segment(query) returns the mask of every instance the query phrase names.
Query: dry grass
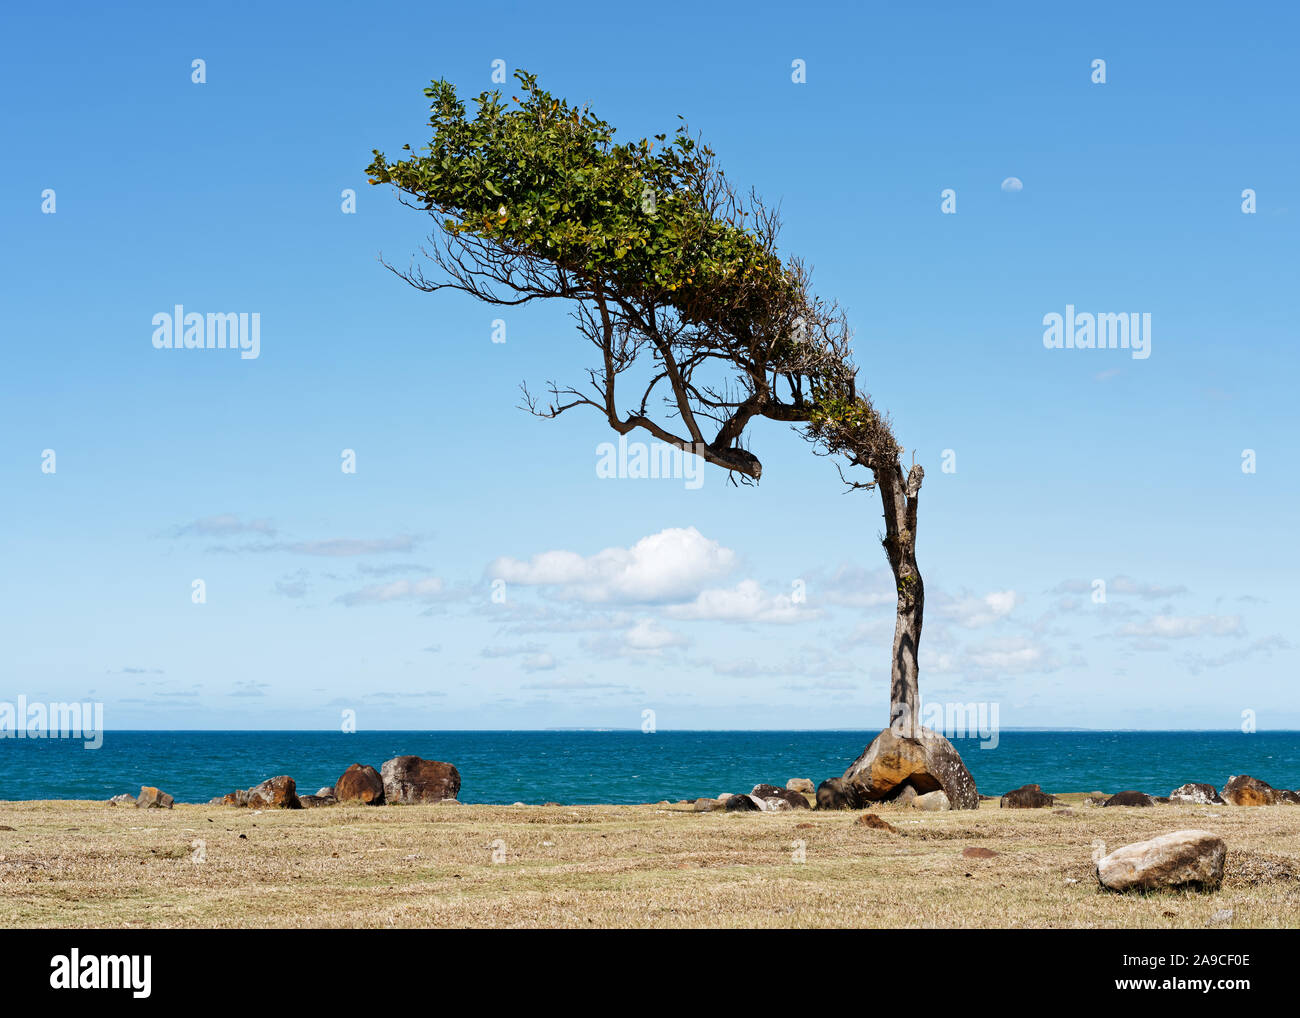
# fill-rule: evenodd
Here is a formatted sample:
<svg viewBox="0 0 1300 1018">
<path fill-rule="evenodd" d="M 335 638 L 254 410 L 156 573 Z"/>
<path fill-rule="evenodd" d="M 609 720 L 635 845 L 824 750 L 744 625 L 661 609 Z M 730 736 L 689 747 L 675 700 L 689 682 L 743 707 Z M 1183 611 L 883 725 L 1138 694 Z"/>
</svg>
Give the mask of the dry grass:
<svg viewBox="0 0 1300 1018">
<path fill-rule="evenodd" d="M 0 927 L 828 927 L 1294 927 L 1300 917 L 1300 807 L 1072 808 L 1072 817 L 1045 810 L 999 810 L 995 801 L 975 812 L 927 813 L 890 806 L 877 810 L 899 829 L 896 835 L 855 824 L 856 812 L 698 814 L 683 806 L 507 807 L 503 806 L 349 807 L 269 812 L 191 805 L 163 811 L 70 802 L 0 803 Z M 1096 839 L 1114 847 L 1192 826 L 1220 833 L 1229 845 L 1226 882 L 1218 892 L 1117 895 L 1098 890 L 1090 862 Z M 981 846 L 999 853 L 989 860 L 963 858 L 965 846 Z M 194 839 L 206 842 L 206 862 L 191 859 Z M 498 838 L 506 852 L 504 864 L 491 861 Z M 805 843 L 806 863 L 794 862 L 796 841 Z M 1230 921 L 1212 916 L 1230 908 Z"/>
</svg>

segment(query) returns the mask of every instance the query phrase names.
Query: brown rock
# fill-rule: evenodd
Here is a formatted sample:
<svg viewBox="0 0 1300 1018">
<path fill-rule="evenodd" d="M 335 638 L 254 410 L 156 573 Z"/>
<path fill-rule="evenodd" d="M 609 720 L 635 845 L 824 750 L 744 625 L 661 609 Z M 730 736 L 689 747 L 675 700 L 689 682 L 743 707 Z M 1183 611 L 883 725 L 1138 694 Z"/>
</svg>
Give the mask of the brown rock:
<svg viewBox="0 0 1300 1018">
<path fill-rule="evenodd" d="M 811 779 L 803 778 L 793 778 L 788 780 L 785 787 L 791 791 L 809 794 L 815 794 L 815 787 Z"/>
<path fill-rule="evenodd" d="M 923 726 L 916 737 L 905 737 L 891 728 L 883 731 L 845 772 L 844 780 L 860 785 L 868 802 L 890 799 L 900 786 L 907 782 L 919 795 L 943 789 L 953 809 L 977 809 L 979 800 L 975 784 L 956 750 L 947 739 Z"/>
<path fill-rule="evenodd" d="M 805 796 L 798 792 L 781 788 L 768 784 L 759 784 L 754 787 L 750 794 L 766 800 L 777 799 L 786 802 L 791 809 L 806 809 L 811 808 Z"/>
<path fill-rule="evenodd" d="M 719 810 L 724 808 L 724 803 L 716 799 L 704 798 L 700 798 L 694 801 L 694 810 L 698 812 L 707 812 Z"/>
<path fill-rule="evenodd" d="M 1042 808 L 1051 806 L 1055 803 L 1053 797 L 1042 792 L 1040 785 L 1036 784 L 1027 784 L 1004 794 L 999 803 L 999 807 L 1006 809 Z"/>
<path fill-rule="evenodd" d="M 247 805 L 251 808 L 265 809 L 270 808 L 278 808 L 297 809 L 301 807 L 296 791 L 296 785 L 292 777 L 282 775 L 271 778 L 248 790 L 247 795 Z"/>
<path fill-rule="evenodd" d="M 946 811 L 952 808 L 945 792 L 941 790 L 937 790 L 916 797 L 912 803 L 913 807 L 925 811 Z"/>
<path fill-rule="evenodd" d="M 915 788 L 909 784 L 905 784 L 899 788 L 898 793 L 892 797 L 889 801 L 900 806 L 909 806 L 914 804 L 918 799 L 918 794 Z"/>
<path fill-rule="evenodd" d="M 385 786 L 382 776 L 371 766 L 353 762 L 336 781 L 333 791 L 334 798 L 340 802 L 355 802 L 371 805 L 382 805 L 385 800 Z"/>
<path fill-rule="evenodd" d="M 337 801 L 333 795 L 328 796 L 310 795 L 305 795 L 297 797 L 301 808 L 317 808 L 337 805 Z"/>
<path fill-rule="evenodd" d="M 1254 806 L 1273 805 L 1280 801 L 1277 790 L 1263 781 L 1246 775 L 1232 776 L 1222 790 L 1222 798 L 1228 803 L 1239 806 Z"/>
<path fill-rule="evenodd" d="M 979 846 L 969 846 L 962 849 L 962 857 L 969 858 L 986 859 L 996 857 L 999 853 L 987 848 Z"/>
<path fill-rule="evenodd" d="M 1164 887 L 1196 887 L 1204 889 L 1216 889 L 1222 881 L 1227 847 L 1222 839 L 1210 832 L 1202 830 L 1183 830 L 1123 847 L 1101 858 L 1097 863 L 1096 876 L 1103 887 L 1114 891 L 1151 890 Z"/>
<path fill-rule="evenodd" d="M 457 798 L 461 784 L 460 775 L 456 767 L 448 763 L 423 759 L 417 756 L 409 755 L 396 757 L 385 762 L 381 768 L 381 774 L 385 799 L 389 804 L 409 804 L 430 803 Z"/>
<path fill-rule="evenodd" d="M 220 799 L 220 803 L 224 805 L 242 807 L 247 806 L 249 794 L 247 790 L 238 790 L 227 794 Z"/>
<path fill-rule="evenodd" d="M 142 786 L 135 803 L 138 808 L 160 808 L 173 809 L 174 800 L 172 796 L 153 786 Z"/>
<path fill-rule="evenodd" d="M 864 813 L 856 819 L 855 824 L 892 833 L 897 833 L 897 828 L 873 813 Z"/>
<path fill-rule="evenodd" d="M 1150 807 L 1155 805 L 1154 798 L 1142 792 L 1134 790 L 1124 790 L 1108 798 L 1102 805 L 1106 807 L 1119 806 L 1144 807 Z"/>
<path fill-rule="evenodd" d="M 831 778 L 824 781 L 818 786 L 816 794 L 816 808 L 821 810 L 834 809 L 858 809 L 863 807 L 866 801 L 860 787 L 841 778 Z"/>
<path fill-rule="evenodd" d="M 1214 787 L 1206 783 L 1187 783 L 1173 790 L 1169 797 L 1171 803 L 1180 804 L 1209 805 L 1221 805 L 1225 802 Z"/>
<path fill-rule="evenodd" d="M 725 802 L 725 811 L 730 812 L 764 811 L 764 803 L 754 796 L 742 793 L 729 796 Z"/>
<path fill-rule="evenodd" d="M 1300 804 L 1300 792 L 1292 790 L 1278 790 L 1279 801 L 1292 804 Z"/>
</svg>

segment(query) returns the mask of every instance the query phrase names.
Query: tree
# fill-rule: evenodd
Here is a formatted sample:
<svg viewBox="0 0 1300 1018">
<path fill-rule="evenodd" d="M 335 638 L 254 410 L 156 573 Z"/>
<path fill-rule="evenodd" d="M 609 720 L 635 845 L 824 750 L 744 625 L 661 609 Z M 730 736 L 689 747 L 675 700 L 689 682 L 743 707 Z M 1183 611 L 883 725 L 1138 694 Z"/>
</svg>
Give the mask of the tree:
<svg viewBox="0 0 1300 1018">
<path fill-rule="evenodd" d="M 884 546 L 899 595 L 891 667 L 891 726 L 919 732 L 918 652 L 925 593 L 915 554 L 918 497 L 924 472 L 917 464 L 905 473 L 890 423 L 857 388 L 847 320 L 837 305 L 813 295 L 804 263 L 777 255 L 779 215 L 752 192 L 742 199 L 726 179 L 713 151 L 691 136 L 684 121 L 674 133 L 618 145 L 611 125 L 541 89 L 534 75 L 519 71 L 520 96 L 506 103 L 498 90 L 479 94 L 472 119 L 450 82 L 434 81 L 429 89 L 431 139 L 428 148 L 391 162 L 377 149 L 367 170 L 371 184 L 393 184 L 402 203 L 431 215 L 437 225 L 423 253 L 438 271 L 432 279 L 419 267 L 391 270 L 421 291 L 459 290 L 491 305 L 514 306 L 556 297 L 572 302 L 578 330 L 598 351 L 583 388 L 551 384 L 544 405 L 523 386 L 525 409 L 550 419 L 577 407 L 594 408 L 621 435 L 638 429 L 726 470 L 734 482 L 756 483 L 762 475 L 761 461 L 746 446 L 750 423 L 762 418 L 797 426 L 820 454 L 840 456 L 871 479 L 845 479 L 852 489 L 878 489 L 884 509 Z M 634 386 L 631 403 L 619 403 L 629 383 Z"/>
</svg>

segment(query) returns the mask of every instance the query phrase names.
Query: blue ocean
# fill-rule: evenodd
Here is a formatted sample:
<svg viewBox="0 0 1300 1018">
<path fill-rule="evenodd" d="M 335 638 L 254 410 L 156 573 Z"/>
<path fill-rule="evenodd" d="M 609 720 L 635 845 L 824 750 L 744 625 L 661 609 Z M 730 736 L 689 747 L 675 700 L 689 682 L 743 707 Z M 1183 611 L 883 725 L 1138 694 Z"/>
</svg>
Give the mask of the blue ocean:
<svg viewBox="0 0 1300 1018">
<path fill-rule="evenodd" d="M 462 775 L 461 801 L 469 803 L 644 803 L 746 791 L 759 781 L 781 785 L 794 776 L 819 781 L 840 774 L 877 733 L 862 731 L 553 731 L 317 732 L 114 731 L 105 733 L 100 749 L 84 749 L 81 740 L 0 738 L 0 799 L 103 799 L 154 784 L 183 802 L 199 802 L 280 774 L 292 775 L 303 795 L 330 784 L 354 761 L 378 766 L 392 756 L 408 754 L 454 763 Z M 1300 789 L 1300 732 L 1002 731 L 996 748 L 981 748 L 978 740 L 954 740 L 983 794 L 997 795 L 1031 781 L 1052 792 L 1135 789 L 1159 796 L 1186 782 L 1206 782 L 1220 788 L 1232 774 L 1250 774 L 1279 788 Z"/>
</svg>

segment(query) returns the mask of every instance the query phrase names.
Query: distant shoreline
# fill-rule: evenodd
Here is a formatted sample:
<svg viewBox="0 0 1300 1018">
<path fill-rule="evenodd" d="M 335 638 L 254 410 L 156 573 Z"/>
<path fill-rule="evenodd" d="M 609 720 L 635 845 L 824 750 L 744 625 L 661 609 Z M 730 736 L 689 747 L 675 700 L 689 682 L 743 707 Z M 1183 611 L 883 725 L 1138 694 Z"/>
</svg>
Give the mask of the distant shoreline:
<svg viewBox="0 0 1300 1018">
<path fill-rule="evenodd" d="M 1255 732 L 1245 733 L 1234 727 L 1216 728 L 1113 728 L 1013 726 L 999 726 L 1000 733 L 1136 734 L 1240 734 L 1244 736 L 1259 734 L 1279 735 L 1290 734 L 1300 735 L 1300 728 L 1259 728 Z M 591 734 L 621 734 L 642 732 L 636 727 L 592 726 L 517 728 L 394 728 L 370 727 L 365 730 L 373 734 L 486 734 L 536 733 Z M 281 734 L 342 734 L 337 727 L 293 729 L 265 728 L 247 729 L 201 728 L 104 728 L 103 734 Z M 796 729 L 774 728 L 676 728 L 660 727 L 648 734 L 706 734 L 711 733 L 734 734 L 863 734 L 873 737 L 880 732 L 880 728 L 808 728 Z M 42 741 L 44 737 L 19 736 L 11 732 L 0 732 L 0 741 Z"/>
</svg>

